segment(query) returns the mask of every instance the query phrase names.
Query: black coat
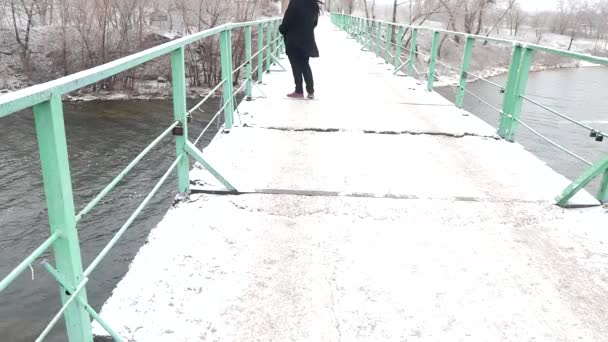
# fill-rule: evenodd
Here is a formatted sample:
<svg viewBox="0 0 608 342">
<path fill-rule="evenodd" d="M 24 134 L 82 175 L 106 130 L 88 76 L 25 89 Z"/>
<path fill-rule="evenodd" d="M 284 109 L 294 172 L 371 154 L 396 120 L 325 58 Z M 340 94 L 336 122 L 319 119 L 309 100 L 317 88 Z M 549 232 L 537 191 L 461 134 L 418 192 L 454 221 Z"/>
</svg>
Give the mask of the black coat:
<svg viewBox="0 0 608 342">
<path fill-rule="evenodd" d="M 291 56 L 319 57 L 319 52 L 315 41 L 314 30 L 318 22 L 318 16 L 309 4 L 310 0 L 291 0 L 286 11 L 279 29 L 280 33 L 284 36 L 286 49 L 286 53 Z"/>
</svg>

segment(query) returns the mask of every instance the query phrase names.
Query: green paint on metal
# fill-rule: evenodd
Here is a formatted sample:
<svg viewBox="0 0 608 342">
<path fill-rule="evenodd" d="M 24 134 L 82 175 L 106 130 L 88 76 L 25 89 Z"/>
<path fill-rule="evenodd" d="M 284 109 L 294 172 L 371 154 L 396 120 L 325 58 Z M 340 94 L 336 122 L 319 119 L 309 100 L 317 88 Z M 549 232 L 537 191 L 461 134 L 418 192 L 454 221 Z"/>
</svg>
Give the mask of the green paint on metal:
<svg viewBox="0 0 608 342">
<path fill-rule="evenodd" d="M 377 56 L 380 57 L 382 37 L 382 23 L 378 22 L 379 23 L 376 23 L 377 28 L 376 33 L 376 41 L 375 39 L 376 44 L 375 46 L 376 50 L 375 51 Z"/>
<path fill-rule="evenodd" d="M 390 52 L 392 36 L 392 25 L 388 24 L 386 26 L 386 34 L 385 53 L 385 63 L 388 64 L 390 63 Z"/>
<path fill-rule="evenodd" d="M 173 128 L 179 124 L 179 120 L 170 126 L 154 140 L 131 161 L 109 184 L 92 200 L 76 215 L 76 221 L 78 222 L 96 206 L 124 177 L 153 149 L 156 145 L 168 135 L 172 132 Z"/>
<path fill-rule="evenodd" d="M 182 47 L 173 51 L 171 55 L 172 80 L 173 94 L 173 101 L 174 119 L 179 122 L 183 130 L 183 135 L 175 137 L 176 151 L 177 157 L 183 152 L 188 136 L 188 129 L 186 99 L 185 61 L 185 55 L 184 48 Z M 182 158 L 177 168 L 178 180 L 178 191 L 181 193 L 188 193 L 190 186 L 189 172 L 190 168 L 188 158 Z"/>
<path fill-rule="evenodd" d="M 44 242 L 15 268 L 0 282 L 0 292 L 6 289 L 24 270 L 28 269 L 35 260 L 48 250 L 61 235 L 61 231 L 57 230 L 52 233 L 50 237 Z"/>
<path fill-rule="evenodd" d="M 465 45 L 462 62 L 460 79 L 459 86 L 457 91 L 456 100 L 456 107 L 462 109 L 463 107 L 466 87 L 467 83 L 468 75 L 468 71 L 472 55 L 473 48 L 475 39 L 469 36 L 466 39 Z"/>
<path fill-rule="evenodd" d="M 428 77 L 427 84 L 427 88 L 429 91 L 433 91 L 433 87 L 435 76 L 436 62 L 438 55 L 440 32 L 435 31 L 433 35 L 431 54 L 429 65 Z"/>
<path fill-rule="evenodd" d="M 126 221 L 102 250 L 94 259 L 84 271 L 84 276 L 88 277 L 105 257 L 135 220 L 140 214 L 167 179 L 168 177 L 177 166 L 181 159 L 186 159 L 187 157 L 184 152 L 176 158 L 176 159 L 155 185 L 153 188 Z"/>
<path fill-rule="evenodd" d="M 265 63 L 265 70 L 266 72 L 270 72 L 271 60 L 270 56 L 271 50 L 272 35 L 272 31 L 271 27 L 266 27 L 266 40 L 267 40 L 265 52 L 266 52 Z"/>
<path fill-rule="evenodd" d="M 198 162 L 211 174 L 226 187 L 227 190 L 232 191 L 236 191 L 236 188 L 217 171 L 205 160 L 201 151 L 196 148 L 192 143 L 188 142 L 186 146 L 186 152 L 193 158 Z"/>
<path fill-rule="evenodd" d="M 404 32 L 405 28 L 403 26 L 399 26 L 396 38 L 396 43 L 397 43 L 394 61 L 395 70 L 397 71 L 397 67 L 401 65 L 401 61 L 402 43 L 403 39 L 402 39 Z"/>
<path fill-rule="evenodd" d="M 557 205 L 561 207 L 568 207 L 568 201 L 600 174 L 604 174 L 604 177 L 601 191 L 598 199 L 601 201 L 606 200 L 606 183 L 608 182 L 606 174 L 608 173 L 608 157 L 588 168 L 585 172 L 563 191 L 561 195 L 556 198 Z"/>
<path fill-rule="evenodd" d="M 34 115 L 39 147 L 42 172 L 51 233 L 61 232 L 61 237 L 55 241 L 54 247 L 55 258 L 58 270 L 70 285 L 75 286 L 84 280 L 78 233 L 76 228 L 75 213 L 64 123 L 61 96 L 52 94 L 49 101 L 34 105 Z M 93 342 L 89 315 L 83 308 L 76 305 L 70 305 L 65 312 L 66 331 L 70 342 Z M 83 289 L 77 296 L 85 303 L 87 303 L 86 289 Z M 61 300 L 64 305 L 70 298 L 64 291 L 60 291 Z"/>
<path fill-rule="evenodd" d="M 67 299 L 56 315 L 52 319 L 34 342 L 42 342 L 48 335 L 60 319 L 67 309 L 74 306 L 81 310 L 81 306 L 77 305 L 77 303 L 72 304 L 78 297 L 79 294 L 85 291 L 85 287 L 89 279 L 85 277 L 77 286 L 73 293 L 66 295 Z"/>
<path fill-rule="evenodd" d="M 91 306 L 86 303 L 84 303 L 80 297 L 77 297 L 76 300 L 80 305 L 84 307 L 86 311 L 90 314 L 93 319 L 98 322 L 103 329 L 113 338 L 115 342 L 122 342 L 123 340 L 99 315 Z M 59 272 L 52 267 L 49 262 L 45 260 L 42 263 L 44 267 L 59 284 L 64 290 L 74 294 L 75 288 L 67 283 L 59 273 Z"/>
<path fill-rule="evenodd" d="M 498 132 L 501 137 L 505 139 L 508 126 L 512 125 L 513 120 L 507 116 L 514 111 L 517 87 L 519 67 L 521 63 L 523 49 L 521 45 L 518 44 L 513 46 L 507 79 L 507 83 L 504 92 L 502 108 L 503 115 L 499 116 L 499 128 Z"/>
<path fill-rule="evenodd" d="M 507 84 L 503 101 L 503 115 L 499 129 L 499 135 L 507 141 L 514 141 L 515 132 L 518 126 L 517 119 L 519 119 L 523 102 L 522 96 L 525 94 L 527 83 L 533 59 L 534 50 L 526 47 L 515 46 L 512 57 Z"/>
<path fill-rule="evenodd" d="M 607 169 L 604 173 L 601 184 L 600 189 L 598 193 L 598 199 L 601 203 L 605 204 L 608 203 L 608 171 Z"/>
<path fill-rule="evenodd" d="M 233 92 L 232 59 L 232 45 L 231 30 L 225 30 L 220 33 L 220 43 L 221 65 L 221 69 L 222 79 L 224 83 L 223 86 L 223 100 L 226 105 L 224 109 L 225 128 L 230 130 L 233 126 L 233 121 L 234 105 L 231 100 Z"/>
<path fill-rule="evenodd" d="M 245 58 L 247 62 L 246 71 L 246 96 L 248 100 L 251 100 L 252 94 L 252 72 L 253 68 L 252 63 L 253 65 L 252 54 L 252 33 L 251 26 L 247 26 L 245 29 Z"/>
<path fill-rule="evenodd" d="M 409 61 L 408 74 L 409 76 L 413 76 L 415 71 L 415 66 L 417 54 L 416 55 L 417 45 L 417 39 L 418 31 L 417 27 L 412 29 L 412 34 L 410 44 L 410 56 Z"/>
<path fill-rule="evenodd" d="M 263 80 L 264 68 L 264 25 L 260 23 L 260 24 L 256 25 L 258 26 L 258 45 L 257 66 L 257 82 L 262 82 Z"/>
<path fill-rule="evenodd" d="M 273 64 L 278 66 L 280 67 L 282 71 L 286 71 L 286 69 L 280 62 L 278 58 L 278 57 L 273 54 L 270 54 L 271 58 L 274 62 Z"/>
</svg>

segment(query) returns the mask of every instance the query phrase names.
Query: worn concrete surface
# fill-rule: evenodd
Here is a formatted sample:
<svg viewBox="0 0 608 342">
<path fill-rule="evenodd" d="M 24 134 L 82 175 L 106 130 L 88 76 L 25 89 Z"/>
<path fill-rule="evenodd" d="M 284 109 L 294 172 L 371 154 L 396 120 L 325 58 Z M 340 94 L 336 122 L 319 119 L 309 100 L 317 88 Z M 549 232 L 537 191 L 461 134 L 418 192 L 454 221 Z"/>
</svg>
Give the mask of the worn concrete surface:
<svg viewBox="0 0 608 342">
<path fill-rule="evenodd" d="M 103 308 L 101 315 L 128 341 L 556 341 L 608 341 L 608 213 L 601 207 L 565 210 L 554 206 L 552 200 L 569 182 L 518 145 L 497 140 L 491 127 L 473 116 L 449 106 L 441 96 L 424 91 L 415 80 L 393 76 L 387 67 L 323 21 L 317 31 L 322 58 L 314 61 L 318 98 L 313 101 L 286 100 L 283 95 L 291 89 L 290 75 L 281 71 L 268 75 L 253 101 L 240 105 L 238 127 L 217 137 L 204 152 L 207 159 L 241 190 L 256 193 L 239 195 L 194 195 L 168 212 L 163 221 L 153 230 L 125 276 Z M 196 167 L 191 174 L 199 189 L 218 188 L 206 171 Z M 583 192 L 575 201 L 593 205 L 593 197 Z M 105 335 L 98 326 L 95 333 Z"/>
</svg>

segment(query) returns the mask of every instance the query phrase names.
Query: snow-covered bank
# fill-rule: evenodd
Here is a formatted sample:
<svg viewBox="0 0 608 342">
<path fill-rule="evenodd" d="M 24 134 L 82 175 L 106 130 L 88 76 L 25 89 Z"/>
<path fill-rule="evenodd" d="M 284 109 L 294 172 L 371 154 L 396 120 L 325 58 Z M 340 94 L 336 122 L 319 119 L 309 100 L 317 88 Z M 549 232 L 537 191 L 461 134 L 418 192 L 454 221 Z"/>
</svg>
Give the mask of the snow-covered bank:
<svg viewBox="0 0 608 342">
<path fill-rule="evenodd" d="M 601 65 L 583 61 L 575 62 L 563 64 L 549 65 L 533 65 L 530 72 L 538 72 L 571 68 L 588 67 L 605 67 Z M 466 82 L 475 82 L 481 79 L 477 75 L 484 79 L 502 75 L 508 73 L 508 68 L 499 67 L 483 70 L 477 73 L 473 72 L 475 76 L 471 76 Z M 455 86 L 459 84 L 460 80 L 460 76 L 456 73 L 452 73 L 447 75 L 437 75 L 437 81 L 433 83 L 436 87 Z"/>
</svg>

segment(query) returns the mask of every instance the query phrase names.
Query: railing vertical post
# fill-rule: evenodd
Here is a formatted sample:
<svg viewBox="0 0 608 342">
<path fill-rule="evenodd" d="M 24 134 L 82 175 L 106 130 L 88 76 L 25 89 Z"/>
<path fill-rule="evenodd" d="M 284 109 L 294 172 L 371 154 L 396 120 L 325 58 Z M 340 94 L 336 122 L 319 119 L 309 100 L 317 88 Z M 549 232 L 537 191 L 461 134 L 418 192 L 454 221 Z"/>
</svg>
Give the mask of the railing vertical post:
<svg viewBox="0 0 608 342">
<path fill-rule="evenodd" d="M 266 45 L 266 49 L 265 53 L 266 57 L 265 64 L 265 71 L 269 73 L 270 72 L 271 60 L 271 53 L 272 43 L 271 45 L 272 39 L 272 28 L 269 23 L 266 28 L 266 41 L 267 39 Z"/>
<path fill-rule="evenodd" d="M 258 44 L 257 67 L 257 82 L 260 83 L 263 81 L 264 65 L 264 27 L 263 23 L 259 23 L 258 26 Z"/>
<path fill-rule="evenodd" d="M 400 56 L 401 58 L 402 44 L 402 37 L 404 32 L 404 28 L 403 26 L 399 26 L 396 38 L 397 45 L 395 54 L 394 63 L 395 68 L 399 67 L 401 65 L 401 61 Z"/>
<path fill-rule="evenodd" d="M 608 203 L 608 170 L 604 171 L 604 172 L 602 181 L 598 195 L 598 200 L 603 204 Z"/>
<path fill-rule="evenodd" d="M 279 22 L 275 21 L 273 23 L 273 43 L 274 47 L 273 51 L 273 55 L 278 59 L 280 55 L 279 50 L 280 46 L 279 39 L 278 23 Z M 278 63 L 276 62 L 276 60 L 274 64 Z"/>
<path fill-rule="evenodd" d="M 386 47 L 385 54 L 385 63 L 388 64 L 390 63 L 390 51 L 392 35 L 392 24 L 387 24 L 386 27 L 386 40 L 385 49 Z"/>
<path fill-rule="evenodd" d="M 178 156 L 184 153 L 185 147 L 188 137 L 186 98 L 185 62 L 184 47 L 180 47 L 171 53 L 172 86 L 173 90 L 173 100 L 174 120 L 179 121 L 184 133 L 175 137 L 176 147 L 176 153 Z M 189 158 L 181 158 L 177 167 L 178 181 L 178 191 L 181 193 L 188 193 L 190 185 L 189 174 Z"/>
<path fill-rule="evenodd" d="M 506 89 L 503 100 L 503 113 L 501 117 L 499 129 L 499 135 L 507 141 L 514 141 L 514 135 L 518 125 L 516 119 L 518 119 L 522 108 L 523 100 L 521 96 L 525 94 L 526 87 L 533 58 L 533 49 L 523 47 L 518 44 L 513 48 Z"/>
<path fill-rule="evenodd" d="M 382 36 L 381 38 L 382 32 L 382 23 L 378 22 L 377 23 L 377 30 L 376 35 L 377 33 L 376 42 L 376 54 L 379 58 L 381 56 L 380 52 L 381 50 L 381 46 Z"/>
<path fill-rule="evenodd" d="M 432 44 L 430 61 L 428 75 L 427 89 L 430 91 L 433 91 L 433 85 L 435 76 L 436 62 L 438 55 L 439 42 L 440 34 L 437 30 L 433 34 L 433 39 Z"/>
<path fill-rule="evenodd" d="M 410 42 L 410 55 L 409 60 L 408 75 L 410 76 L 414 76 L 416 59 L 417 55 L 416 53 L 417 47 L 417 37 L 418 29 L 416 28 L 412 28 L 412 36 Z"/>
<path fill-rule="evenodd" d="M 456 107 L 462 109 L 463 107 L 466 87 L 467 83 L 468 75 L 468 71 L 472 55 L 472 52 L 474 44 L 474 38 L 467 35 L 462 62 L 460 80 L 456 98 Z"/>
<path fill-rule="evenodd" d="M 75 288 L 84 280 L 78 232 L 76 228 L 75 212 L 72 189 L 61 96 L 53 94 L 50 100 L 34 106 L 34 114 L 40 154 L 40 160 L 51 233 L 61 231 L 61 237 L 54 242 L 54 249 L 56 268 L 68 283 Z M 64 314 L 66 325 L 68 340 L 80 342 L 93 342 L 90 318 L 84 307 L 74 301 L 67 309 Z M 61 289 L 60 295 L 63 305 L 70 298 L 65 289 Z M 83 303 L 87 303 L 86 289 L 82 289 L 77 295 Z"/>
<path fill-rule="evenodd" d="M 233 114 L 234 110 L 233 93 L 233 78 L 232 74 L 233 70 L 232 61 L 232 46 L 231 29 L 229 27 L 220 33 L 220 42 L 221 64 L 223 87 L 223 99 L 225 107 L 224 109 L 225 125 L 226 129 L 231 129 L 233 126 Z"/>
<path fill-rule="evenodd" d="M 252 66 L 253 62 L 252 57 L 252 32 L 251 25 L 247 25 L 245 28 L 245 57 L 247 61 L 246 70 L 246 97 L 249 102 L 252 98 L 252 72 L 253 68 Z"/>
</svg>

